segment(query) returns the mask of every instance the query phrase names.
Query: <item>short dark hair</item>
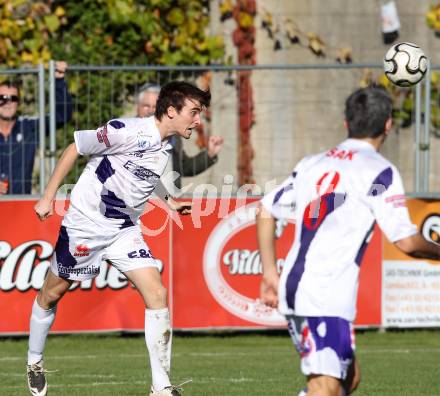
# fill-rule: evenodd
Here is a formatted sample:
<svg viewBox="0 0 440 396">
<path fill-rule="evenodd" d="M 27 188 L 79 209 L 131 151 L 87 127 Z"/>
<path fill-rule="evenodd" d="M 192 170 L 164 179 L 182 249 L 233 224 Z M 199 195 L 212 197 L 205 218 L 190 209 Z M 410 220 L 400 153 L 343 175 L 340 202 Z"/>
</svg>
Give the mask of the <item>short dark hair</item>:
<svg viewBox="0 0 440 396">
<path fill-rule="evenodd" d="M 20 96 L 20 94 L 21 82 L 17 79 L 5 79 L 7 80 L 0 81 L 0 87 L 3 86 L 9 88 L 16 88 L 19 96 Z"/>
<path fill-rule="evenodd" d="M 385 89 L 379 86 L 370 86 L 368 87 L 359 89 L 352 93 L 347 99 L 345 105 L 345 117 L 348 127 L 349 137 L 356 138 L 375 138 L 384 133 L 387 120 L 392 116 L 392 99 Z"/>
<path fill-rule="evenodd" d="M 186 99 L 193 99 L 199 101 L 202 106 L 206 108 L 210 106 L 211 96 L 210 90 L 204 91 L 192 84 L 184 81 L 172 81 L 163 86 L 161 90 L 156 104 L 155 117 L 160 120 L 166 113 L 169 106 L 172 106 L 176 108 L 177 112 L 181 111 L 184 105 Z"/>
</svg>

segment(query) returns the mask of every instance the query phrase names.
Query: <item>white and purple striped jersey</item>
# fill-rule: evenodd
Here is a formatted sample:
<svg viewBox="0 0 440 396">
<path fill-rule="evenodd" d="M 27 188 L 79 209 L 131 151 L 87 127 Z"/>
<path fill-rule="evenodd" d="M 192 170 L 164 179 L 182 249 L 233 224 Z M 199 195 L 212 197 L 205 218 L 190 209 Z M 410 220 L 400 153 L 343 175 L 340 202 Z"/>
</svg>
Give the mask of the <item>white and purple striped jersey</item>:
<svg viewBox="0 0 440 396">
<path fill-rule="evenodd" d="M 77 150 L 81 155 L 90 155 L 89 161 L 72 191 L 70 201 L 70 207 L 63 220 L 63 225 L 68 228 L 87 231 L 91 236 L 111 237 L 120 230 L 137 224 L 143 212 L 144 207 L 165 169 L 172 148 L 167 139 L 162 141 L 154 117 L 138 118 L 114 119 L 96 130 L 84 130 L 75 132 L 74 137 Z"/>
<path fill-rule="evenodd" d="M 279 309 L 282 314 L 293 314 L 303 316 L 336 316 L 351 321 L 355 319 L 359 271 L 362 258 L 370 239 L 376 221 L 389 240 L 393 242 L 415 234 L 418 229 L 411 223 L 406 205 L 402 181 L 398 170 L 366 141 L 355 139 L 347 139 L 335 148 L 323 153 L 307 157 L 300 161 L 292 174 L 282 185 L 263 197 L 262 204 L 275 217 L 295 218 L 296 224 L 295 239 L 286 259 L 280 279 L 279 292 Z"/>
</svg>

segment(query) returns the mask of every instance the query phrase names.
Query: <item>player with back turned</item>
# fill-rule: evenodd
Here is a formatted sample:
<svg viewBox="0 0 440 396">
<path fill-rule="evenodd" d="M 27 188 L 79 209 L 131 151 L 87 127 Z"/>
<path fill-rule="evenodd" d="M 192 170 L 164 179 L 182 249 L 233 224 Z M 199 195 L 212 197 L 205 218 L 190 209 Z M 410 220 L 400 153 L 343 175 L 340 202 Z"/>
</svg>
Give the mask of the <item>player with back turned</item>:
<svg viewBox="0 0 440 396">
<path fill-rule="evenodd" d="M 440 246 L 426 241 L 411 222 L 405 202 L 404 191 L 400 175 L 396 167 L 378 153 L 392 126 L 391 114 L 392 102 L 386 91 L 378 87 L 370 87 L 354 91 L 346 100 L 345 121 L 349 138 L 328 151 L 307 157 L 299 162 L 291 175 L 283 184 L 262 199 L 257 216 L 258 239 L 263 268 L 261 295 L 262 302 L 272 307 L 278 307 L 287 320 L 290 334 L 301 357 L 301 370 L 307 378 L 307 387 L 299 395 L 316 396 L 339 396 L 353 393 L 360 381 L 360 371 L 354 353 L 354 334 L 353 329 L 360 264 L 376 222 L 390 241 L 400 250 L 411 256 L 440 260 Z M 275 254 L 275 218 L 293 218 L 296 222 L 295 239 L 285 261 L 281 276 L 277 272 Z"/>
</svg>

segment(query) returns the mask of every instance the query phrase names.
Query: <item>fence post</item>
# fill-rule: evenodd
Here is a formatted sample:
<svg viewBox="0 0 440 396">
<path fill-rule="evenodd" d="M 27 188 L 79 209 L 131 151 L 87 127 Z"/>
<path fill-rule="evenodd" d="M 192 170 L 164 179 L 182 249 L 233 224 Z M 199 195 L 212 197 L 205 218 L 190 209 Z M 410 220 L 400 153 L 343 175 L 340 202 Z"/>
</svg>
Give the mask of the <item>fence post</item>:
<svg viewBox="0 0 440 396">
<path fill-rule="evenodd" d="M 415 105 L 415 142 L 414 146 L 415 152 L 414 175 L 414 188 L 415 192 L 420 193 L 420 153 L 421 147 L 420 143 L 421 119 L 421 84 L 417 84 L 415 87 L 415 100 L 416 98 Z"/>
<path fill-rule="evenodd" d="M 45 185 L 45 147 L 46 141 L 45 137 L 46 133 L 45 122 L 45 73 L 44 66 L 41 62 L 38 66 L 38 88 L 39 96 L 38 100 L 39 114 L 39 150 L 40 172 L 40 178 L 39 182 L 40 186 L 40 194 L 43 194 Z"/>
<path fill-rule="evenodd" d="M 423 170 L 424 174 L 423 185 L 423 192 L 429 192 L 430 178 L 430 138 L 431 108 L 431 75 L 430 62 L 431 61 L 427 60 L 427 69 L 425 77 L 425 103 L 424 126 L 424 133 L 423 144 L 421 148 L 423 152 Z"/>
<path fill-rule="evenodd" d="M 52 173 L 55 167 L 56 159 L 56 121 L 55 114 L 56 116 L 55 91 L 55 63 L 52 59 L 49 62 L 49 144 L 50 166 L 50 172 Z"/>
</svg>

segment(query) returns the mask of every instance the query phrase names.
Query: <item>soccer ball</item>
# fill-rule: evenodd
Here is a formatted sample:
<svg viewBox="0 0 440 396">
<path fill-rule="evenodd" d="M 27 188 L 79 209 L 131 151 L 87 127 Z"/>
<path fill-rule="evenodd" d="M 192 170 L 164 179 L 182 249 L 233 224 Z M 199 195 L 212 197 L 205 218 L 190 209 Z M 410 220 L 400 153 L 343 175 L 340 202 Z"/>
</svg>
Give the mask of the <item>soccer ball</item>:
<svg viewBox="0 0 440 396">
<path fill-rule="evenodd" d="M 390 81 L 395 84 L 402 87 L 408 87 L 418 83 L 422 80 L 427 70 L 428 64 L 427 58 L 421 48 L 412 43 L 404 42 L 393 45 L 387 52 L 383 60 L 385 74 Z"/>
</svg>

